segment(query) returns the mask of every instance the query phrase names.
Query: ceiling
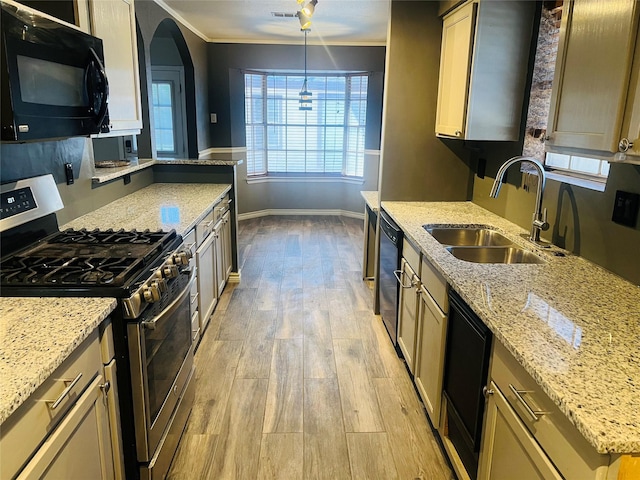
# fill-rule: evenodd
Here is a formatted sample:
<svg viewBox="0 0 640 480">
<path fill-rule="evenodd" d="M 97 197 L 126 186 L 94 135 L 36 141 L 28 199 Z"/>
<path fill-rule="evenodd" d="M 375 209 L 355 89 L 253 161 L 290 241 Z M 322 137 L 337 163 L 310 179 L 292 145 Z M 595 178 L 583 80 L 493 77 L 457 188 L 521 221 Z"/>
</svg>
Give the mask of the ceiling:
<svg viewBox="0 0 640 480">
<path fill-rule="evenodd" d="M 303 36 L 297 16 L 275 17 L 272 12 L 294 15 L 302 7 L 294 0 L 154 0 L 203 39 L 210 42 L 233 43 L 252 43 L 299 44 Z M 387 28 L 391 0 L 318 0 L 312 20 L 311 30 L 308 37 L 309 44 L 351 45 L 382 45 L 386 44 Z"/>
</svg>

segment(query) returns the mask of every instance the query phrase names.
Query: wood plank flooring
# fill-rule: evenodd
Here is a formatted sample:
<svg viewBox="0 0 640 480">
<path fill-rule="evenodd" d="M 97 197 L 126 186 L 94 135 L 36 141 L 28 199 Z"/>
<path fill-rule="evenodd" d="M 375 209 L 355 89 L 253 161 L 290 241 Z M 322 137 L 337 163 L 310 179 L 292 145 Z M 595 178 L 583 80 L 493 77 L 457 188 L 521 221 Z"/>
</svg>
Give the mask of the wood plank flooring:
<svg viewBox="0 0 640 480">
<path fill-rule="evenodd" d="M 226 479 L 385 479 L 455 479 L 437 444 L 402 360 L 397 357 L 379 316 L 372 314 L 372 290 L 361 278 L 362 221 L 344 217 L 285 217 L 261 217 L 238 222 L 242 283 L 227 285 L 195 355 L 196 371 L 196 400 L 168 476 L 169 480 Z"/>
</svg>

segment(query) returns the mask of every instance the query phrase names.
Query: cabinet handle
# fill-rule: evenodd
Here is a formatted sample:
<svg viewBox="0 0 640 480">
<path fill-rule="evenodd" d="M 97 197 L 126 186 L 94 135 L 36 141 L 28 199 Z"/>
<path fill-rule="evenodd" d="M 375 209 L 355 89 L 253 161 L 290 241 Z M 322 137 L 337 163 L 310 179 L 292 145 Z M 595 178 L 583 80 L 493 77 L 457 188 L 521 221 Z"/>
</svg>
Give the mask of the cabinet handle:
<svg viewBox="0 0 640 480">
<path fill-rule="evenodd" d="M 405 285 L 402 281 L 400 274 L 402 274 L 402 271 L 400 270 L 394 270 L 394 275 L 402 288 L 411 288 L 413 285 L 413 283 L 409 284 L 410 285 Z"/>
<path fill-rule="evenodd" d="M 193 303 L 198 299 L 199 293 L 196 293 L 191 295 L 191 303 Z"/>
<path fill-rule="evenodd" d="M 111 385 L 110 386 L 110 381 L 107 381 L 103 384 L 99 385 L 99 388 L 102 390 L 105 395 L 109 392 Z"/>
<path fill-rule="evenodd" d="M 461 136 L 462 132 L 460 130 L 456 130 L 454 133 L 457 137 Z"/>
<path fill-rule="evenodd" d="M 627 138 L 622 138 L 619 143 L 618 147 L 620 152 L 626 152 L 631 149 L 633 148 L 634 143 Z"/>
<path fill-rule="evenodd" d="M 71 391 L 80 380 L 84 374 L 80 373 L 72 380 L 61 380 L 66 383 L 71 382 L 63 391 L 58 398 L 54 401 L 46 401 L 49 405 L 51 410 L 55 410 L 62 403 L 64 399 Z"/>
<path fill-rule="evenodd" d="M 207 229 L 211 227 L 215 221 L 216 220 L 212 220 L 212 221 L 206 223 L 205 225 Z"/>
<path fill-rule="evenodd" d="M 519 390 L 513 385 L 509 383 L 509 387 L 516 397 L 516 398 L 523 406 L 532 419 L 534 421 L 538 421 L 541 416 L 551 413 L 550 411 L 533 410 L 529 404 L 526 401 L 522 395 L 532 393 L 534 392 L 530 390 Z"/>
</svg>

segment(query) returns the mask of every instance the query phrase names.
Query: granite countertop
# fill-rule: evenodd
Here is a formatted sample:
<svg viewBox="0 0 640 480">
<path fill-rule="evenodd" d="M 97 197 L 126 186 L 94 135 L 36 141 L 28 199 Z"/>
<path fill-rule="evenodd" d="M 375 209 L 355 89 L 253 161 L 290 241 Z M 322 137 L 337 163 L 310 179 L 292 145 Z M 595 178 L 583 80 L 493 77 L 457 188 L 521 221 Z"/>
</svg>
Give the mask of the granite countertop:
<svg viewBox="0 0 640 480">
<path fill-rule="evenodd" d="M 640 316 L 640 288 L 594 264 L 556 248 L 551 251 L 536 248 L 520 236 L 527 231 L 496 215 L 470 202 L 382 202 L 382 207 L 397 223 L 411 241 L 418 245 L 426 257 L 471 307 L 562 411 L 599 453 L 625 453 L 640 452 Z M 487 225 L 494 227 L 516 243 L 544 258 L 547 263 L 510 265 L 469 263 L 456 258 L 422 228 L 424 224 L 460 225 L 464 224 Z M 562 258 L 553 252 L 568 254 Z"/>
<path fill-rule="evenodd" d="M 379 207 L 379 191 L 360 191 L 361 195 L 364 199 L 367 205 L 375 212 L 377 212 Z"/>
<path fill-rule="evenodd" d="M 114 180 L 144 169 L 157 165 L 173 165 L 177 164 L 182 165 L 226 166 L 238 165 L 243 163 L 245 159 L 231 159 L 224 157 L 211 157 L 213 158 L 197 159 L 132 159 L 129 165 L 121 167 L 105 168 L 94 168 L 94 173 L 92 180 L 92 184 L 99 184 Z"/>
<path fill-rule="evenodd" d="M 4 422 L 64 361 L 100 324 L 116 306 L 116 300 L 111 298 L 15 298 L 1 297 L 0 305 L 0 423 Z"/>
<path fill-rule="evenodd" d="M 84 228 L 91 229 L 134 229 L 141 230 L 148 229 L 152 231 L 175 229 L 178 234 L 184 234 L 194 227 L 205 215 L 231 188 L 231 184 L 208 184 L 156 183 L 121 198 L 83 216 L 79 217 L 60 227 L 61 231 L 69 228 L 78 229 Z"/>
</svg>

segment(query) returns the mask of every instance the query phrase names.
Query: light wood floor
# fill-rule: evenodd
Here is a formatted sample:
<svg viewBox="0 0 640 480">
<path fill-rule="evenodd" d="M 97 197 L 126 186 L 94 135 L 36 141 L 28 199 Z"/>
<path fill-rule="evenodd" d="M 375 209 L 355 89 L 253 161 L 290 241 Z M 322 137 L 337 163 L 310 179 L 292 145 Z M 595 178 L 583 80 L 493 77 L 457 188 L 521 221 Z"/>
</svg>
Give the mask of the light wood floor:
<svg viewBox="0 0 640 480">
<path fill-rule="evenodd" d="M 239 222 L 241 284 L 227 286 L 196 353 L 196 400 L 168 477 L 172 480 L 185 479 L 450 479 L 454 478 L 434 438 L 424 412 L 402 361 L 397 357 L 379 316 L 372 314 L 372 291 L 361 275 L 363 233 L 362 221 L 344 217 L 264 217 Z"/>
</svg>

